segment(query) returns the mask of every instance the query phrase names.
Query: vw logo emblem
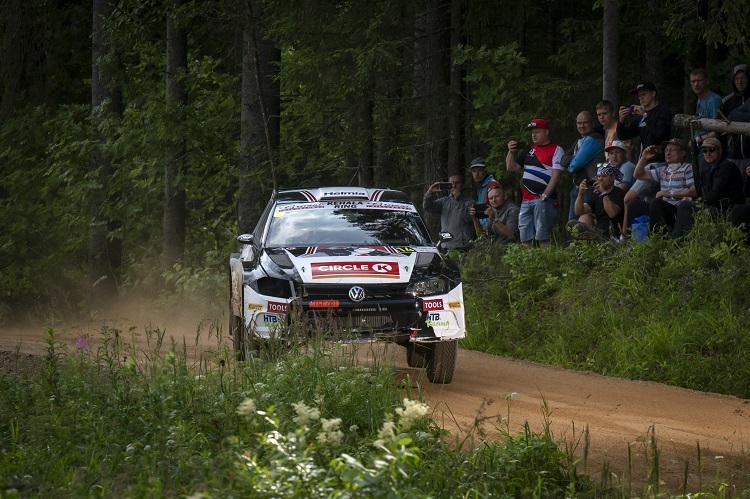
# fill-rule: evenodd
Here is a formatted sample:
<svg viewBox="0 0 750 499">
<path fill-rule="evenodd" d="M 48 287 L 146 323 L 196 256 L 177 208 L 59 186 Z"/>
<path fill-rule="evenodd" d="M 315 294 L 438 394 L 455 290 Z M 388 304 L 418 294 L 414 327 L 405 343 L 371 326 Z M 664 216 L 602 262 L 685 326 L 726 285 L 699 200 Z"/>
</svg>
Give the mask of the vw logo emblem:
<svg viewBox="0 0 750 499">
<path fill-rule="evenodd" d="M 355 302 L 361 302 L 365 297 L 365 291 L 362 287 L 358 286 L 354 286 L 349 290 L 348 295 L 351 300 Z"/>
</svg>

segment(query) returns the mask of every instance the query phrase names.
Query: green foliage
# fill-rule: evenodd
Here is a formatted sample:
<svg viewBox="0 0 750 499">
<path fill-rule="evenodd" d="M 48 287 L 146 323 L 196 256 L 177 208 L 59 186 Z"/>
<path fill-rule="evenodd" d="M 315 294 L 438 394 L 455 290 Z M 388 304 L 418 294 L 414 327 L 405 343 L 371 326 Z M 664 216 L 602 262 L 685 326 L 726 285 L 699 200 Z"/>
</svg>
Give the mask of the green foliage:
<svg viewBox="0 0 750 499">
<path fill-rule="evenodd" d="M 549 75 L 531 75 L 525 70 L 528 62 L 515 43 L 499 47 L 484 47 L 458 46 L 454 63 L 468 68 L 465 80 L 472 85 L 473 93 L 471 121 L 478 139 L 489 146 L 488 163 L 502 165 L 507 154 L 507 144 L 509 140 L 526 140 L 527 135 L 526 124 L 535 117 L 543 116 L 563 122 L 562 117 L 566 106 L 560 106 L 573 91 L 573 85 L 565 79 Z M 506 177 L 503 169 L 498 178 Z"/>
<path fill-rule="evenodd" d="M 519 436 L 505 435 L 499 443 L 486 442 L 468 451 L 451 449 L 429 417 L 429 407 L 417 400 L 399 397 L 391 367 L 378 362 L 368 367 L 357 365 L 351 353 L 336 349 L 292 350 L 272 362 L 256 358 L 246 363 L 235 363 L 230 352 L 221 348 L 194 363 L 173 343 L 164 342 L 164 331 L 146 330 L 148 350 L 135 347 L 139 334 L 105 321 L 94 334 L 79 336 L 69 348 L 53 328 L 49 328 L 48 353 L 40 374 L 18 368 L 22 359 L 16 359 L 16 370 L 0 370 L 0 420 L 8 422 L 0 431 L 0 491 L 9 497 L 46 495 L 87 496 L 169 496 L 199 494 L 203 497 L 448 497 L 476 495 L 557 497 L 592 490 L 590 483 L 576 474 L 570 457 L 559 448 L 549 431 L 535 435 L 528 428 Z"/>
<path fill-rule="evenodd" d="M 744 244 L 744 234 L 726 222 L 718 222 L 700 212 L 694 230 L 682 241 L 653 236 L 645 243 L 625 246 L 584 242 L 542 251 L 519 246 L 504 249 L 493 245 L 481 245 L 467 256 L 464 266 L 469 335 L 462 343 L 464 347 L 628 378 L 652 380 L 689 388 L 748 397 L 747 377 L 750 373 L 748 351 L 750 316 L 750 288 L 746 285 L 750 251 Z"/>
<path fill-rule="evenodd" d="M 21 295 L 45 296 L 53 302 L 66 294 L 66 287 L 76 284 L 81 278 L 80 270 L 69 261 L 81 262 L 86 249 L 87 195 L 91 182 L 84 161 L 88 159 L 89 148 L 86 109 L 80 105 L 60 108 L 54 113 L 44 108 L 39 108 L 8 123 L 0 129 L 0 160 L 3 164 L 1 183 L 0 208 L 3 220 L 3 228 L 0 232 L 0 286 L 3 300 L 12 303 Z"/>
</svg>

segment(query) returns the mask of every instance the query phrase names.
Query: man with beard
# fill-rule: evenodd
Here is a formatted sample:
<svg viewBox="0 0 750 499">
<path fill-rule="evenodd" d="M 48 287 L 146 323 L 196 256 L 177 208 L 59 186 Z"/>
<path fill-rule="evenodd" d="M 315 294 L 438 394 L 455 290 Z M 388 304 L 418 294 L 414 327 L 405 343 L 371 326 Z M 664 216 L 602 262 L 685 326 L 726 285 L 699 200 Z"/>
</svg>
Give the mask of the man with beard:
<svg viewBox="0 0 750 499">
<path fill-rule="evenodd" d="M 502 244 L 518 241 L 519 233 L 518 225 L 519 213 L 519 207 L 514 203 L 507 200 L 507 196 L 504 190 L 500 187 L 491 187 L 488 194 L 489 198 L 489 204 L 484 213 L 489 221 L 484 229 L 476 217 L 477 214 L 474 207 L 471 207 L 470 211 L 476 230 L 481 231 L 494 242 Z"/>
</svg>

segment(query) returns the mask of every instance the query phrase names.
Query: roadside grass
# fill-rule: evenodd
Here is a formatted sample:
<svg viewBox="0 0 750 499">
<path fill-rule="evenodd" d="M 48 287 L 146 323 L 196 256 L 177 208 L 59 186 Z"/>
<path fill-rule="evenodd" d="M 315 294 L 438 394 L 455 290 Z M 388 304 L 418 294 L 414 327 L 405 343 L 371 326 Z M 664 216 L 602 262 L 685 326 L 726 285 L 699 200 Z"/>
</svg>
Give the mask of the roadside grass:
<svg viewBox="0 0 750 499">
<path fill-rule="evenodd" d="M 699 446 L 696 450 L 700 493 L 688 493 L 688 476 L 697 473 L 686 466 L 682 490 L 665 490 L 660 474 L 660 446 L 653 432 L 637 448 L 649 461 L 647 476 L 638 480 L 632 467 L 625 476 L 614 476 L 605 464 L 598 477 L 587 465 L 587 438 L 575 449 L 561 447 L 549 430 L 511 435 L 506 425 L 496 423 L 493 436 L 481 425 L 482 417 L 465 435 L 449 436 L 434 423 L 410 385 L 394 382 L 392 366 L 379 361 L 360 367 L 355 358 L 317 344 L 291 349 L 276 349 L 244 362 L 235 362 L 216 323 L 196 334 L 216 334 L 216 346 L 194 359 L 185 344 L 166 337 L 164 329 L 148 328 L 142 333 L 104 320 L 98 332 L 80 335 L 74 345 L 66 346 L 53 326 L 48 329 L 46 356 L 30 360 L 16 352 L 0 371 L 0 497 L 58 496 L 283 497 L 750 497 L 750 484 L 730 487 L 721 472 L 706 476 Z M 750 254 L 740 233 L 726 224 L 715 224 L 699 217 L 692 235 L 680 242 L 654 237 L 641 244 L 617 245 L 584 243 L 542 251 L 482 244 L 461 258 L 469 333 L 462 347 L 615 376 L 657 381 L 699 390 L 750 398 Z M 191 270 L 174 276 L 178 288 L 192 286 L 220 298 L 224 279 Z M 137 350 L 136 335 L 145 334 L 149 349 Z M 510 416 L 513 396 L 506 396 Z"/>
<path fill-rule="evenodd" d="M 643 243 L 618 244 L 582 242 L 541 251 L 518 245 L 505 247 L 480 242 L 477 248 L 461 257 L 470 334 L 460 343 L 460 347 L 625 378 L 656 381 L 686 388 L 750 398 L 750 287 L 750 251 L 744 242 L 744 234 L 726 222 L 717 222 L 699 215 L 694 230 L 682 241 L 653 236 Z"/>
<path fill-rule="evenodd" d="M 220 337 L 216 348 L 192 360 L 186 348 L 157 330 L 147 329 L 148 350 L 135 348 L 137 332 L 104 323 L 96 337 L 80 336 L 70 346 L 51 325 L 47 331 L 47 351 L 32 370 L 19 369 L 20 353 L 0 373 L 0 497 L 230 497 L 595 497 L 596 487 L 586 476 L 578 474 L 574 460 L 559 446 L 548 429 L 538 435 L 528 429 L 516 436 L 499 427 L 497 437 L 460 449 L 450 445 L 448 435 L 430 420 L 430 410 L 413 390 L 394 381 L 393 367 L 384 362 L 358 366 L 355 356 L 314 343 L 237 362 Z"/>
</svg>

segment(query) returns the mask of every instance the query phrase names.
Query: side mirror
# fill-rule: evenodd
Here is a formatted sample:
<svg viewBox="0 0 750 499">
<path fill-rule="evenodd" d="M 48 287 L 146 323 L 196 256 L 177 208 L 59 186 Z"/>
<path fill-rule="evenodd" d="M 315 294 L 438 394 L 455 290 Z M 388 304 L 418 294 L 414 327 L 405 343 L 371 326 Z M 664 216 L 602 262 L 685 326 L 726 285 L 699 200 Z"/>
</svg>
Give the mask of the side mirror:
<svg viewBox="0 0 750 499">
<path fill-rule="evenodd" d="M 237 241 L 241 244 L 253 244 L 254 240 L 254 235 L 252 234 L 242 234 L 237 237 Z"/>
</svg>

